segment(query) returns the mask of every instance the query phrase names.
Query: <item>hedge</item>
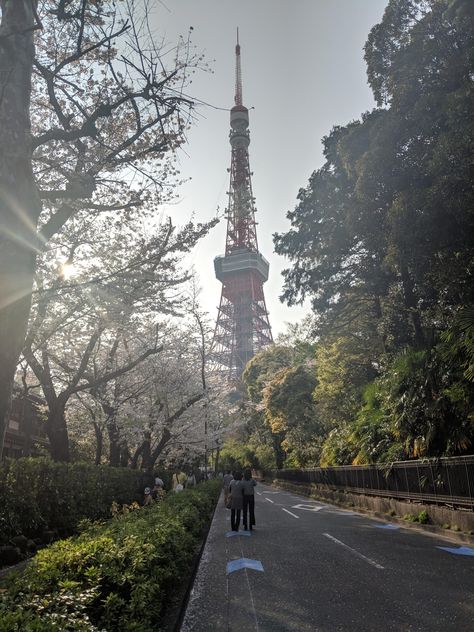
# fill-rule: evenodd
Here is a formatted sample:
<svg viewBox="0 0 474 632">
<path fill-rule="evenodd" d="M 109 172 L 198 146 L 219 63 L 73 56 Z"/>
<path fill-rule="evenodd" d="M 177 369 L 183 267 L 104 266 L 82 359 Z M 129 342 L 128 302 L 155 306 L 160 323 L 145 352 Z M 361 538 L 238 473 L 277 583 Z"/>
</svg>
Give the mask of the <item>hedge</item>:
<svg viewBox="0 0 474 632">
<path fill-rule="evenodd" d="M 0 605 L 0 632 L 86 631 L 92 632 L 157 632 L 160 628 L 166 608 L 188 579 L 203 535 L 203 529 L 208 524 L 222 484 L 217 480 L 200 484 L 194 489 L 171 495 L 158 504 L 133 510 L 129 513 L 119 515 L 106 523 L 90 525 L 79 535 L 66 540 L 58 541 L 36 555 L 22 575 L 15 578 L 1 598 Z"/>
<path fill-rule="evenodd" d="M 72 534 L 81 520 L 87 518 L 94 520 L 110 517 L 110 511 L 113 500 L 121 505 L 143 500 L 143 488 L 152 482 L 140 471 L 81 463 L 70 464 L 54 462 L 46 458 L 23 458 L 16 460 L 8 460 L 0 465 L 0 545 L 8 543 L 11 538 L 21 534 L 30 538 L 39 536 L 46 530 L 52 530 L 63 536 Z"/>
</svg>

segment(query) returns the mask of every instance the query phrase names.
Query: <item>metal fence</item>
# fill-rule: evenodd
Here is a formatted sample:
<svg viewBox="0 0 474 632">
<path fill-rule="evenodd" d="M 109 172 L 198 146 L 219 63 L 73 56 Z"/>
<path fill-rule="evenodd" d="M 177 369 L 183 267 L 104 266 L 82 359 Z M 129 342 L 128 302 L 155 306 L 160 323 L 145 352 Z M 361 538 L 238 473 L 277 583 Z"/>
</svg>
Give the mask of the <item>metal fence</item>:
<svg viewBox="0 0 474 632">
<path fill-rule="evenodd" d="M 451 457 L 360 466 L 342 466 L 308 469 L 269 470 L 262 472 L 264 476 L 297 483 L 314 484 L 329 490 L 343 490 L 362 494 L 415 500 L 425 503 L 435 503 L 474 510 L 474 455 L 462 457 Z"/>
</svg>

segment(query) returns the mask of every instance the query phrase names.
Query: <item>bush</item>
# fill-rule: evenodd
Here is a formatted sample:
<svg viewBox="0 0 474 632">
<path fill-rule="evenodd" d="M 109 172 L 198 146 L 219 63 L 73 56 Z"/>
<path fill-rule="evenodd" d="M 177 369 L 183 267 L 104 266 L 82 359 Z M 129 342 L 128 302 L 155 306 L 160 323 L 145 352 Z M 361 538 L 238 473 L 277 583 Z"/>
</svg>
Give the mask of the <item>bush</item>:
<svg viewBox="0 0 474 632">
<path fill-rule="evenodd" d="M 53 632 L 57 631 L 60 632 L 60 628 L 51 622 L 42 621 L 40 615 L 35 614 L 30 611 L 17 610 L 14 612 L 2 612 L 2 617 L 0 620 L 0 632 Z"/>
<path fill-rule="evenodd" d="M 74 532 L 80 520 L 87 518 L 94 520 L 108 518 L 113 500 L 120 504 L 128 504 L 142 499 L 143 488 L 150 482 L 141 471 L 82 463 L 71 464 L 54 462 L 46 458 L 24 458 L 7 461 L 0 466 L 0 545 L 9 542 L 12 537 L 21 534 L 30 537 L 39 536 L 45 530 L 53 530 L 64 536 Z"/>
<path fill-rule="evenodd" d="M 423 524 L 426 524 L 430 522 L 429 516 L 425 510 L 421 510 L 418 514 L 414 514 L 410 513 L 403 515 L 403 519 L 411 522 Z"/>
<path fill-rule="evenodd" d="M 13 618 L 29 617 L 32 623 L 17 629 L 43 632 L 40 622 L 51 623 L 50 629 L 82 631 L 106 630 L 110 632 L 150 632 L 157 629 L 166 607 L 189 575 L 204 528 L 208 523 L 222 484 L 217 480 L 204 483 L 193 489 L 168 497 L 161 503 L 116 516 L 104 524 L 93 524 L 78 536 L 57 542 L 38 553 L 21 576 L 15 579 L 0 604 L 0 621 L 7 613 L 11 620 L 9 630 L 15 630 Z"/>
<path fill-rule="evenodd" d="M 417 516 L 417 522 L 419 522 L 421 524 L 425 524 L 429 523 L 429 517 L 426 511 L 427 510 L 423 510 L 419 512 Z"/>
</svg>

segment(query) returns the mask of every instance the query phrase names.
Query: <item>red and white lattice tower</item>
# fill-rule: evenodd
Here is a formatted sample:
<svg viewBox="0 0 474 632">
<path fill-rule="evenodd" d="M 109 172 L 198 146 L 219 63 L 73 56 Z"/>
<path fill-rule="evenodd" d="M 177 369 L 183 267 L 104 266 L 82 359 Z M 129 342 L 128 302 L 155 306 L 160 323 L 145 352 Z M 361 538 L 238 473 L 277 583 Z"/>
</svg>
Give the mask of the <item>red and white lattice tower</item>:
<svg viewBox="0 0 474 632">
<path fill-rule="evenodd" d="M 252 189 L 248 149 L 250 141 L 248 128 L 249 124 L 249 110 L 242 104 L 242 88 L 240 50 L 237 31 L 235 104 L 230 111 L 230 138 L 231 152 L 230 185 L 228 194 L 226 247 L 225 255 L 216 257 L 214 263 L 216 277 L 222 284 L 222 291 L 211 354 L 213 364 L 228 375 L 229 379 L 236 379 L 240 377 L 247 363 L 260 349 L 273 342 L 263 290 L 263 284 L 268 278 L 269 264 L 259 251 L 256 232 L 255 205 Z"/>
</svg>

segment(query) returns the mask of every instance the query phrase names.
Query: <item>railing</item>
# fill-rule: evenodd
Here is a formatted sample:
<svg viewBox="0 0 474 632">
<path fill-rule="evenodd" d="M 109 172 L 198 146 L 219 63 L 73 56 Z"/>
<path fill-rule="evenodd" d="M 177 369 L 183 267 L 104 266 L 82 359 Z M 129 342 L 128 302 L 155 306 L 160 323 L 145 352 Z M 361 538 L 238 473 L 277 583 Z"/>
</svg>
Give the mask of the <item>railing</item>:
<svg viewBox="0 0 474 632">
<path fill-rule="evenodd" d="M 263 477 L 308 484 L 315 484 L 329 490 L 343 490 L 360 494 L 416 500 L 425 503 L 433 503 L 465 508 L 474 511 L 474 455 L 462 457 L 451 457 L 360 466 L 342 466 L 308 469 L 269 470 L 263 472 Z"/>
</svg>

